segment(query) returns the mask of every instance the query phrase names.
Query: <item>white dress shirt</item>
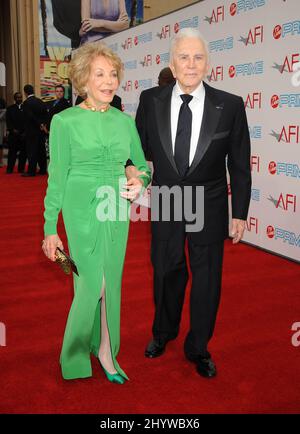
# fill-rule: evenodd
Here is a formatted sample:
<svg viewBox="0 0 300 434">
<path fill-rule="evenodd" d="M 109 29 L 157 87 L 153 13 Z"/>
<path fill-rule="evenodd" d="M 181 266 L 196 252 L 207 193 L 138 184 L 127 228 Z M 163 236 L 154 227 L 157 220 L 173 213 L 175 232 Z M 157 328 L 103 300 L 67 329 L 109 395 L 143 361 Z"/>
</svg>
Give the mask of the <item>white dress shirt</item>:
<svg viewBox="0 0 300 434">
<path fill-rule="evenodd" d="M 189 163 L 190 167 L 194 158 L 195 154 L 200 133 L 203 115 L 205 94 L 205 90 L 202 80 L 200 84 L 191 94 L 193 98 L 189 104 L 189 106 L 192 112 L 192 127 L 190 147 Z M 179 113 L 181 105 L 183 102 L 180 95 L 184 93 L 179 86 L 178 82 L 175 83 L 172 93 L 171 102 L 171 127 L 172 141 L 173 155 L 175 152 L 175 143 L 177 128 Z"/>
</svg>

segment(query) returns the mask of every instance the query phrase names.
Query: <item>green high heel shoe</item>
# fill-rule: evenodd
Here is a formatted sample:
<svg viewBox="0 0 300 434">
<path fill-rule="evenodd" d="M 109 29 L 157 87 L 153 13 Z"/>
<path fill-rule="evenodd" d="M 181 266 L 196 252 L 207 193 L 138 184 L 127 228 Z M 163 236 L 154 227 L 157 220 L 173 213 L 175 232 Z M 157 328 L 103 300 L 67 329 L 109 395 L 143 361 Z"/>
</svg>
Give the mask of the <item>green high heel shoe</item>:
<svg viewBox="0 0 300 434">
<path fill-rule="evenodd" d="M 105 374 L 108 380 L 113 383 L 120 384 L 124 384 L 125 382 L 126 381 L 124 377 L 122 377 L 119 373 L 111 374 L 108 372 L 106 370 L 103 366 L 99 358 L 98 359 L 99 363 Z"/>
</svg>

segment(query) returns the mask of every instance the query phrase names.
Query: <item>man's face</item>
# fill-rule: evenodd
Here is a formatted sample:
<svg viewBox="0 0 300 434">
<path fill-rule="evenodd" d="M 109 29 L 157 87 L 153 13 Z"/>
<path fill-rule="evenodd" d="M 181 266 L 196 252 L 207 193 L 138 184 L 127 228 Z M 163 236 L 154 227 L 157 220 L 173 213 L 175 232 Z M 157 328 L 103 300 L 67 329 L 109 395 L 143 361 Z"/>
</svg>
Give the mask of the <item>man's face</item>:
<svg viewBox="0 0 300 434">
<path fill-rule="evenodd" d="M 19 93 L 15 95 L 15 101 L 17 105 L 23 104 L 22 103 L 22 95 Z"/>
<path fill-rule="evenodd" d="M 178 40 L 174 48 L 173 55 L 171 60 L 170 67 L 174 76 L 177 80 L 183 92 L 188 93 L 192 93 L 198 86 L 208 71 L 208 60 L 206 51 L 203 43 L 197 38 L 191 37 L 187 37 Z"/>
<path fill-rule="evenodd" d="M 64 96 L 64 89 L 63 89 L 59 87 L 60 88 L 55 89 L 55 94 L 57 99 L 59 100 L 63 98 Z"/>
</svg>

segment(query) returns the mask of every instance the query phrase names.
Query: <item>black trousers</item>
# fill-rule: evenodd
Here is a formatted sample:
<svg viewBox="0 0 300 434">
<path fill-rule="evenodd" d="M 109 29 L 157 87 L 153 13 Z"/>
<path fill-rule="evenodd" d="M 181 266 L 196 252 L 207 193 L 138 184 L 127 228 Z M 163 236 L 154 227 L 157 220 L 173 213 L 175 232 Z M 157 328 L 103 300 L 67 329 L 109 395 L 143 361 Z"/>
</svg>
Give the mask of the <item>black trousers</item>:
<svg viewBox="0 0 300 434">
<path fill-rule="evenodd" d="M 154 291 L 155 313 L 152 331 L 154 338 L 161 342 L 176 338 L 178 334 L 188 275 L 185 251 L 185 241 L 188 237 L 188 248 L 192 278 L 192 282 L 190 302 L 190 329 L 185 339 L 184 350 L 187 356 L 195 356 L 210 357 L 207 346 L 213 334 L 220 299 L 224 242 L 223 240 L 219 242 L 207 245 L 197 245 L 183 232 L 177 231 L 168 241 L 152 238 L 151 257 L 154 270 Z"/>
<path fill-rule="evenodd" d="M 28 168 L 28 173 L 34 175 L 36 174 L 37 162 L 41 172 L 46 174 L 47 168 L 47 161 L 45 143 L 45 134 L 41 131 L 33 131 L 31 132 L 26 132 L 26 149 L 29 163 Z"/>
<path fill-rule="evenodd" d="M 17 157 L 18 159 L 18 172 L 21 173 L 24 171 L 27 157 L 26 150 L 25 140 L 25 136 L 21 134 L 10 133 L 8 139 L 8 153 L 7 172 L 13 172 Z"/>
</svg>

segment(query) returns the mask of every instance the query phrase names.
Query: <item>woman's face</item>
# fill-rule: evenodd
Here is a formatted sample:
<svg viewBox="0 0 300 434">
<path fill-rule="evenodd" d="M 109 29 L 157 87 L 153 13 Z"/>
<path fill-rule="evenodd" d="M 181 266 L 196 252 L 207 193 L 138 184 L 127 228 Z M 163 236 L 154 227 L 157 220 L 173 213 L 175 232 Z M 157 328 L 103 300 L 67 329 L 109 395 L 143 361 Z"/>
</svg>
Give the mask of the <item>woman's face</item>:
<svg viewBox="0 0 300 434">
<path fill-rule="evenodd" d="M 89 79 L 86 85 L 88 98 L 93 102 L 98 105 L 104 104 L 105 105 L 111 102 L 119 85 L 118 77 L 116 68 L 112 64 L 109 60 L 102 56 L 99 56 L 91 62 Z"/>
</svg>

